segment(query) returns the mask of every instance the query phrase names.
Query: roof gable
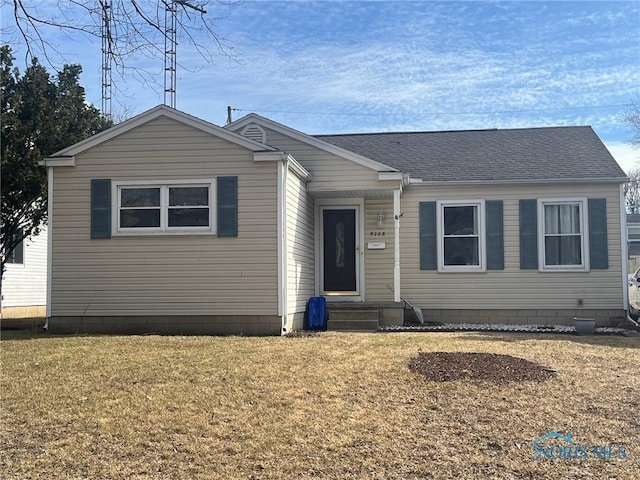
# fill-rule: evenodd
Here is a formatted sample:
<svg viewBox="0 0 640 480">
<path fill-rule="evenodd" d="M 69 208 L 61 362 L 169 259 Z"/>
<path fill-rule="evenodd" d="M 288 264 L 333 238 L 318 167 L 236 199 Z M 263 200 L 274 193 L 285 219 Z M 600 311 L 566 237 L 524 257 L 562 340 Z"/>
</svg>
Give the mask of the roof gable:
<svg viewBox="0 0 640 480">
<path fill-rule="evenodd" d="M 55 153 L 49 157 L 71 157 L 79 154 L 160 117 L 166 117 L 226 140 L 255 152 L 270 151 L 278 151 L 274 148 L 260 143 L 231 131 L 164 105 L 160 105 L 155 107 L 99 133 Z"/>
<path fill-rule="evenodd" d="M 326 142 L 318 137 L 306 134 L 254 113 L 251 113 L 225 126 L 225 128 L 234 131 L 240 131 L 252 123 L 268 128 L 307 144 L 345 159 L 379 172 L 396 172 L 400 170 L 379 159 L 373 159 L 365 155 L 362 155 L 355 151 L 343 148 L 330 142 Z"/>
</svg>

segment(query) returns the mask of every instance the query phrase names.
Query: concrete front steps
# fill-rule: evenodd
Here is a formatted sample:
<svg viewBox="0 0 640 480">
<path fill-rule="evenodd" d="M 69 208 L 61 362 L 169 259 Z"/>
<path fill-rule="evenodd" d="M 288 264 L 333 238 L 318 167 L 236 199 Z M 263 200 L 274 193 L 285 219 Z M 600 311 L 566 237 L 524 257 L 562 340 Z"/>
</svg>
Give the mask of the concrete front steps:
<svg viewBox="0 0 640 480">
<path fill-rule="evenodd" d="M 404 303 L 390 302 L 327 302 L 327 331 L 360 331 L 367 332 L 376 331 L 382 326 L 401 326 L 403 322 Z"/>
</svg>

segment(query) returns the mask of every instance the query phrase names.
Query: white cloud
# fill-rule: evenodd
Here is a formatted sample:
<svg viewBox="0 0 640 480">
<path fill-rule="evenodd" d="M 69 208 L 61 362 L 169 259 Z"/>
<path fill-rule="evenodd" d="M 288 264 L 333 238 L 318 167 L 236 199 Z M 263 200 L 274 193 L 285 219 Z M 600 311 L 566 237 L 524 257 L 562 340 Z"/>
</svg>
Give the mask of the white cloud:
<svg viewBox="0 0 640 480">
<path fill-rule="evenodd" d="M 628 144 L 617 142 L 607 142 L 605 145 L 617 162 L 625 172 L 629 172 L 630 170 L 640 168 L 640 149 L 634 148 Z"/>
<path fill-rule="evenodd" d="M 220 20 L 219 27 L 240 54 L 237 63 L 221 56 L 214 64 L 203 64 L 202 57 L 184 42 L 180 44 L 178 60 L 181 65 L 178 75 L 178 108 L 219 124 L 224 121 L 227 105 L 260 113 L 304 131 L 316 133 L 332 133 L 350 131 L 433 130 L 528 127 L 558 125 L 592 125 L 604 140 L 623 141 L 626 134 L 618 119 L 622 108 L 581 109 L 577 107 L 623 104 L 640 95 L 640 70 L 637 29 L 629 28 L 629 17 L 637 16 L 639 2 L 462 2 L 365 2 L 249 1 L 229 10 L 233 14 Z M 162 101 L 162 59 L 144 64 L 158 84 L 144 85 L 129 72 L 114 76 L 116 104 L 134 104 L 135 114 Z M 84 65 L 88 100 L 100 102 L 100 57 L 97 43 L 90 55 L 87 48 L 77 48 L 83 58 L 71 59 Z M 286 111 L 306 114 L 287 115 Z"/>
</svg>

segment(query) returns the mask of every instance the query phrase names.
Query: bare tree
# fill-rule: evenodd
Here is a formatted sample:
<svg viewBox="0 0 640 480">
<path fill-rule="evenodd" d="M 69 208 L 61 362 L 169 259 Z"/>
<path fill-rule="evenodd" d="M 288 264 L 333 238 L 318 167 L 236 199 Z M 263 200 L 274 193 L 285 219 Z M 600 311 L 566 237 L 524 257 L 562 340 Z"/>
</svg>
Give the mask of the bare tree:
<svg viewBox="0 0 640 480">
<path fill-rule="evenodd" d="M 624 192 L 627 209 L 627 213 L 636 214 L 640 214 L 640 168 L 636 168 L 626 173 L 630 180 L 624 187 Z"/>
<path fill-rule="evenodd" d="M 219 56 L 236 57 L 228 39 L 217 32 L 216 23 L 229 15 L 222 15 L 223 8 L 237 5 L 242 0 L 109 0 L 64 0 L 40 2 L 21 0 L 0 0 L 5 18 L 11 17 L 12 21 L 2 31 L 4 42 L 14 45 L 23 44 L 26 65 L 35 57 L 56 70 L 67 60 L 54 41 L 54 36 L 62 32 L 70 38 L 79 41 L 83 38 L 100 39 L 107 34 L 115 71 L 122 77 L 132 77 L 144 84 L 157 85 L 162 63 L 158 62 L 158 68 L 155 73 L 135 62 L 138 58 L 162 59 L 165 54 L 165 15 L 167 6 L 172 6 L 177 10 L 176 23 L 177 35 L 181 45 L 189 44 L 205 62 L 212 62 Z M 111 27 L 105 32 L 103 26 L 105 5 L 110 5 Z M 180 63 L 181 68 L 186 68 L 184 64 Z"/>
<path fill-rule="evenodd" d="M 633 100 L 629 110 L 623 114 L 623 119 L 626 124 L 632 127 L 634 135 L 630 141 L 631 145 L 640 148 L 640 101 Z"/>
</svg>

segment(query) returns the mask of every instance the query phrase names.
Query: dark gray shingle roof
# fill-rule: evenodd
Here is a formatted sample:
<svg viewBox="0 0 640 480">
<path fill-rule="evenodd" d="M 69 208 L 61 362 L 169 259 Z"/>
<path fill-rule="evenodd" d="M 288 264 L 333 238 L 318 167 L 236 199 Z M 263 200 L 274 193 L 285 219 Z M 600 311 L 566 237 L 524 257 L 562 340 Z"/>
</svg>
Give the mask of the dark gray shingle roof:
<svg viewBox="0 0 640 480">
<path fill-rule="evenodd" d="M 316 138 L 393 167 L 426 181 L 548 180 L 555 179 L 587 179 L 622 178 L 626 176 L 594 131 L 589 126 L 515 129 L 432 132 L 376 133 L 369 134 L 315 135 Z"/>
</svg>

